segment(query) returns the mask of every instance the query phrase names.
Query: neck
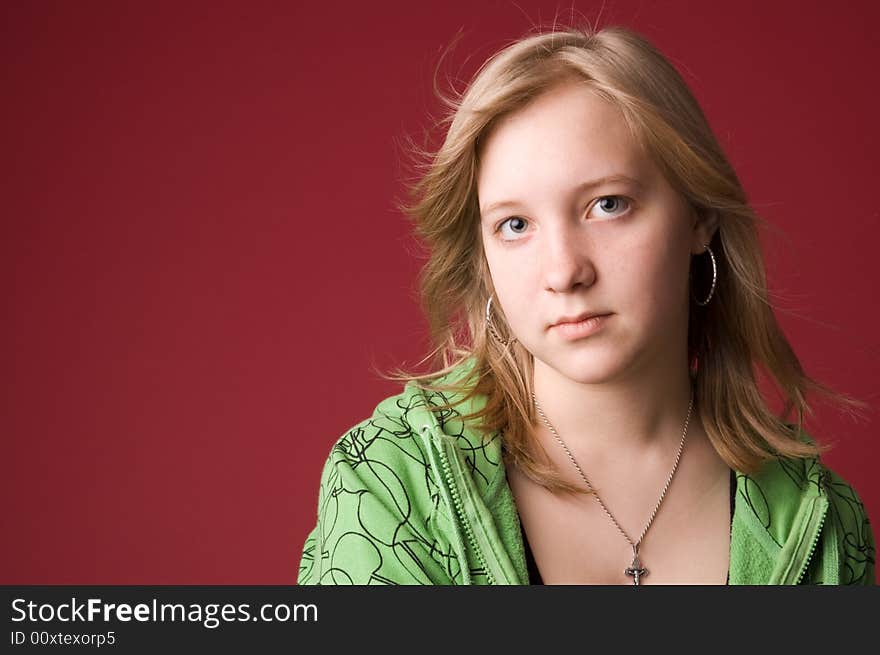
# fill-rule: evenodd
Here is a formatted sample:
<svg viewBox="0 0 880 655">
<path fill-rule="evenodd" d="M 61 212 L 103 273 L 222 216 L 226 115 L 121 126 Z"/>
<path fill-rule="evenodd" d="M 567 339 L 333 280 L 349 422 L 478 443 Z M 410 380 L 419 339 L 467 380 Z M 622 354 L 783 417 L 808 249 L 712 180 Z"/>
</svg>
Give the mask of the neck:
<svg viewBox="0 0 880 655">
<path fill-rule="evenodd" d="M 606 463 L 639 461 L 649 464 L 652 460 L 667 462 L 671 453 L 676 452 L 681 439 L 690 399 L 692 386 L 686 361 L 677 366 L 657 367 L 653 373 L 643 371 L 624 380 L 585 384 L 569 378 L 535 359 L 533 391 L 544 414 L 566 445 L 581 460 L 599 467 Z M 687 440 L 692 440 L 700 430 L 695 408 L 691 410 Z M 555 440 L 538 414 L 538 428 L 546 431 L 552 443 L 548 444 L 552 449 Z"/>
</svg>

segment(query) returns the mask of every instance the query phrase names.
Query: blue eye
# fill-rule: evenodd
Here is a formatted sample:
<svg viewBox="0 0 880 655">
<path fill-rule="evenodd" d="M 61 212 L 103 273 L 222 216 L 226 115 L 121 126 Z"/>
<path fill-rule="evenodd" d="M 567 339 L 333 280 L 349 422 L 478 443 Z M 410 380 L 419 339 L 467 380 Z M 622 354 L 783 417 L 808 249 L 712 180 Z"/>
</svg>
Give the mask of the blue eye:
<svg viewBox="0 0 880 655">
<path fill-rule="evenodd" d="M 604 212 L 613 213 L 622 211 L 620 209 L 622 204 L 624 207 L 624 211 L 629 208 L 630 203 L 625 197 L 612 195 L 608 196 L 600 197 L 594 207 L 598 207 Z"/>
<path fill-rule="evenodd" d="M 527 224 L 524 218 L 514 216 L 506 219 L 499 224 L 496 229 L 497 232 L 501 232 L 504 226 L 510 224 L 513 229 L 513 225 L 521 225 L 520 229 L 525 230 Z M 522 234 L 525 232 L 521 232 L 514 228 L 514 234 Z"/>
<path fill-rule="evenodd" d="M 605 215 L 597 218 L 614 218 L 629 211 L 631 207 L 631 201 L 623 196 L 615 195 L 601 196 L 592 207 L 591 212 L 597 208 Z M 512 241 L 517 240 L 517 235 L 521 235 L 525 234 L 528 227 L 528 221 L 522 217 L 514 216 L 505 219 L 499 223 L 495 229 L 495 232 L 502 233 L 502 240 L 507 241 Z M 504 232 L 505 225 L 510 228 L 505 236 Z"/>
</svg>

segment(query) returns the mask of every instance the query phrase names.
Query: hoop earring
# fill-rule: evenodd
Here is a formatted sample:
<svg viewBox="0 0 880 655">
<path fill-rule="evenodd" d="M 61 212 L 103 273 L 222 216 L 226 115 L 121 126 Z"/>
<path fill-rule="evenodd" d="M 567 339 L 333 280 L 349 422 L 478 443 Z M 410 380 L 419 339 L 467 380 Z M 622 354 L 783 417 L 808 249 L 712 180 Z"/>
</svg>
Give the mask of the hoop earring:
<svg viewBox="0 0 880 655">
<path fill-rule="evenodd" d="M 694 300 L 698 305 L 703 306 L 707 305 L 713 296 L 715 290 L 717 278 L 717 266 L 715 257 L 708 243 L 704 244 L 705 250 L 704 252 L 708 252 L 710 256 L 712 265 L 713 275 L 711 288 L 707 298 L 702 302 L 694 297 Z"/>
<path fill-rule="evenodd" d="M 512 338 L 508 340 L 504 340 L 495 329 L 491 316 L 491 308 L 493 297 L 491 294 L 487 300 L 485 318 L 487 327 L 492 336 L 502 345 L 506 347 L 516 342 L 517 338 Z"/>
</svg>

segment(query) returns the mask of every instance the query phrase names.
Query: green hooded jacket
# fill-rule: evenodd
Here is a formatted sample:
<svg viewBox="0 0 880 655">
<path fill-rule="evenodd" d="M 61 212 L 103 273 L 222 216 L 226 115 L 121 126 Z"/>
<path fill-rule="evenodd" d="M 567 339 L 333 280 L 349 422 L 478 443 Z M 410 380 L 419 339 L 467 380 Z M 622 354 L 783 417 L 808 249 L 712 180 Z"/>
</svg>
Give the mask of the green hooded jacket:
<svg viewBox="0 0 880 655">
<path fill-rule="evenodd" d="M 320 478 L 317 523 L 304 542 L 297 582 L 304 585 L 461 584 L 530 584 L 519 517 L 503 463 L 500 433 L 485 437 L 459 417 L 486 401 L 477 397 L 437 414 L 427 408 L 453 399 L 454 395 L 425 392 L 409 382 L 400 394 L 384 399 L 369 418 L 351 428 L 334 443 Z M 853 487 L 817 459 L 777 460 L 766 463 L 757 475 L 736 472 L 736 500 L 731 529 L 729 584 L 745 585 L 786 584 L 875 584 L 874 540 L 864 506 Z M 471 369 L 472 357 L 447 376 L 447 381 Z"/>
</svg>

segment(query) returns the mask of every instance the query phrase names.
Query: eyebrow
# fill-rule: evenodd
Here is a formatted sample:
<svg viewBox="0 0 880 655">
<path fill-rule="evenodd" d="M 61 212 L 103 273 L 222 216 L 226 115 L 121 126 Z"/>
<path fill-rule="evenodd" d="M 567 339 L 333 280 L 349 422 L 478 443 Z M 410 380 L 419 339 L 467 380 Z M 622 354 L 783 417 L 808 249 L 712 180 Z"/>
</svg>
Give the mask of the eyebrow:
<svg viewBox="0 0 880 655">
<path fill-rule="evenodd" d="M 585 182 L 577 186 L 574 190 L 577 194 L 594 188 L 613 183 L 628 183 L 640 190 L 644 188 L 643 184 L 637 179 L 621 174 L 617 174 L 602 177 L 591 181 Z M 491 203 L 484 208 L 480 208 L 481 217 L 501 208 L 520 205 L 521 203 L 515 200 L 505 200 Z"/>
</svg>

